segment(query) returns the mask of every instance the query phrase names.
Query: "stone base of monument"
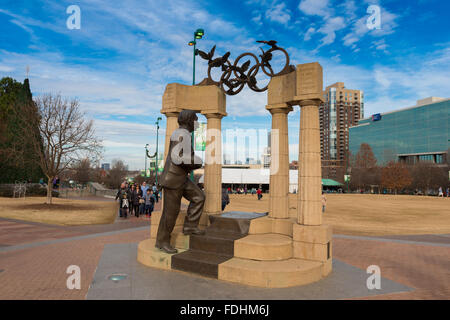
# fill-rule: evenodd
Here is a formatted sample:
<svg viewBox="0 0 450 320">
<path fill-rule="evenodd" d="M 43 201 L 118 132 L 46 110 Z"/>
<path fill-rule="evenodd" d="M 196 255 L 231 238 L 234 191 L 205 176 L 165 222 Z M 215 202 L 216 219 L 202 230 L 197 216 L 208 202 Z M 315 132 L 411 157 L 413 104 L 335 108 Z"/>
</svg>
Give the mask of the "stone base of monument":
<svg viewBox="0 0 450 320">
<path fill-rule="evenodd" d="M 164 269 L 172 269 L 171 264 L 171 259 L 173 255 L 164 252 L 156 248 L 155 245 L 157 232 L 162 212 L 152 212 L 150 231 L 150 238 L 146 240 L 142 241 L 138 244 L 138 251 L 137 260 L 141 263 L 147 266 Z M 190 237 L 182 233 L 182 229 L 185 217 L 186 217 L 186 209 L 181 209 L 171 236 L 171 245 L 179 250 L 179 252 L 183 252 L 189 249 L 189 243 Z M 208 223 L 207 216 L 203 214 L 199 224 L 199 229 L 205 229 Z"/>
<path fill-rule="evenodd" d="M 160 215 L 152 216 L 152 226 L 150 239 L 140 242 L 138 248 L 138 261 L 147 266 L 165 269 L 171 269 L 193 273 L 222 280 L 259 287 L 274 288 L 282 288 L 303 285 L 317 281 L 325 277 L 331 272 L 332 266 L 331 228 L 325 225 L 317 226 L 310 226 L 298 225 L 294 219 L 273 219 L 264 214 L 244 212 L 228 212 L 221 214 L 202 217 L 200 228 L 206 228 L 206 234 L 201 236 L 196 235 L 186 236 L 182 234 L 182 227 L 185 211 L 180 213 L 171 240 L 173 246 L 179 249 L 179 253 L 170 255 L 158 250 L 154 246 Z"/>
<path fill-rule="evenodd" d="M 326 225 L 318 226 L 306 226 L 297 224 L 295 219 L 276 219 L 265 216 L 259 219 L 255 219 L 251 221 L 248 235 L 236 241 L 234 249 L 234 257 L 219 266 L 219 279 L 254 286 L 272 288 L 282 288 L 303 285 L 320 280 L 330 274 L 332 270 L 331 241 L 332 234 L 331 227 Z"/>
</svg>

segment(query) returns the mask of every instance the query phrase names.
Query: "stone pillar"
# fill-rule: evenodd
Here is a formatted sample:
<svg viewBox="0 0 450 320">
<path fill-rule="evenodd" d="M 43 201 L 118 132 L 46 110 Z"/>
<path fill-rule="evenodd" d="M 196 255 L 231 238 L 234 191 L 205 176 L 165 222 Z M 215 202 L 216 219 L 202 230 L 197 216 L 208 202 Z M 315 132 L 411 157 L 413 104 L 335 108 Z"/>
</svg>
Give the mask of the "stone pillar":
<svg viewBox="0 0 450 320">
<path fill-rule="evenodd" d="M 205 155 L 204 178 L 204 189 L 206 198 L 205 202 L 204 211 L 208 214 L 217 214 L 221 213 L 222 181 L 222 147 L 221 124 L 222 114 L 214 113 L 207 113 L 205 115 L 207 119 L 207 130 Z"/>
<path fill-rule="evenodd" d="M 298 202 L 297 206 L 298 210 L 298 223 L 304 225 L 313 225 L 317 226 L 322 224 L 321 195 L 322 188 L 321 173 L 320 135 L 319 118 L 319 112 L 318 108 L 320 103 L 319 99 L 312 99 L 310 100 L 300 100 L 300 107 L 301 112 L 300 117 L 299 150 L 298 195 L 297 196 Z"/>
<path fill-rule="evenodd" d="M 179 112 L 166 112 L 165 115 L 167 119 L 166 129 L 165 136 L 164 160 L 164 162 L 166 158 L 168 153 L 170 142 L 170 138 L 174 130 L 178 128 L 178 118 Z"/>
<path fill-rule="evenodd" d="M 289 218 L 289 155 L 288 126 L 287 115 L 293 108 L 284 103 L 283 104 L 271 105 L 266 106 L 272 116 L 271 147 L 270 183 L 269 206 L 269 217 L 274 218 Z"/>
</svg>

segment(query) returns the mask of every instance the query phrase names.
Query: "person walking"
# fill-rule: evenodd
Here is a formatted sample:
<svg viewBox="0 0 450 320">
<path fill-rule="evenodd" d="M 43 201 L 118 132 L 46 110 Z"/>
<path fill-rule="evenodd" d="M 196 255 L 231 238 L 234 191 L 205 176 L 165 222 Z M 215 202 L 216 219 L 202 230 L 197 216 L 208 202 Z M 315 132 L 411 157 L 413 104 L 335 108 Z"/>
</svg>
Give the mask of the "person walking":
<svg viewBox="0 0 450 320">
<path fill-rule="evenodd" d="M 446 193 L 446 197 L 449 197 L 450 188 L 448 187 L 447 186 Z"/>
<path fill-rule="evenodd" d="M 139 199 L 142 191 L 140 189 L 138 185 L 134 188 L 132 195 L 132 200 L 134 215 L 137 217 L 139 217 Z"/>
<path fill-rule="evenodd" d="M 151 215 L 154 209 L 155 198 L 151 189 L 147 189 L 147 192 L 145 196 L 145 213 L 147 217 L 151 217 Z"/>
<path fill-rule="evenodd" d="M 140 215 L 144 215 L 145 211 L 145 197 L 146 195 L 142 193 L 142 189 L 140 188 L 139 187 L 140 192 L 139 197 L 139 213 Z"/>
<path fill-rule="evenodd" d="M 324 192 L 322 190 L 321 202 L 322 200 L 322 211 L 324 214 L 326 207 L 326 202 L 327 200 Z"/>
<path fill-rule="evenodd" d="M 261 200 L 262 196 L 262 192 L 261 188 L 258 188 L 257 193 L 256 191 L 258 199 L 259 200 Z"/>
<path fill-rule="evenodd" d="M 128 193 L 126 189 L 126 184 L 124 183 L 122 183 L 116 195 L 115 200 L 118 200 L 119 198 L 119 216 L 122 217 L 123 217 L 123 210 L 122 212 L 123 200 L 124 198 L 128 198 Z"/>
<path fill-rule="evenodd" d="M 159 200 L 159 192 L 155 183 L 152 187 L 153 194 L 155 197 L 156 202 L 160 201 Z"/>
<path fill-rule="evenodd" d="M 129 195 L 129 210 L 130 216 L 133 215 L 134 211 L 134 200 L 135 190 L 135 186 L 133 183 L 130 188 Z"/>
<path fill-rule="evenodd" d="M 142 194 L 145 196 L 147 193 L 147 189 L 149 188 L 146 183 L 146 182 L 145 180 L 142 184 L 141 190 L 142 188 Z"/>
<path fill-rule="evenodd" d="M 226 206 L 230 203 L 230 200 L 227 189 L 226 188 L 222 188 L 222 211 L 224 210 Z"/>
<path fill-rule="evenodd" d="M 443 192 L 442 187 L 439 187 L 438 196 L 439 197 L 443 197 Z"/>
<path fill-rule="evenodd" d="M 129 200 L 129 196 L 125 193 L 124 195 L 123 193 L 123 197 L 121 200 L 121 216 L 125 218 L 126 219 L 128 215 L 130 204 Z"/>
</svg>

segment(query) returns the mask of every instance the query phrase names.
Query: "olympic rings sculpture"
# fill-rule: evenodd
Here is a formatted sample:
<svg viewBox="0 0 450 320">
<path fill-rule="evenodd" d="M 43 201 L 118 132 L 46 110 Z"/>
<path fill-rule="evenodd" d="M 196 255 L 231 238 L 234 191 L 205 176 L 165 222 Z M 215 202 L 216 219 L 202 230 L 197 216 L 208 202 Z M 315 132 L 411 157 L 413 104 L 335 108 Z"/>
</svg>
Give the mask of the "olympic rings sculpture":
<svg viewBox="0 0 450 320">
<path fill-rule="evenodd" d="M 261 48 L 262 54 L 259 56 L 261 60 L 254 54 L 249 52 L 239 55 L 236 59 L 233 64 L 229 60 L 230 52 L 226 52 L 224 56 L 213 59 L 216 46 L 214 46 L 208 54 L 197 49 L 197 53 L 204 59 L 208 61 L 208 77 L 205 84 L 213 84 L 219 86 L 227 95 L 237 95 L 244 87 L 246 83 L 252 91 L 261 92 L 267 90 L 268 86 L 260 88 L 257 83 L 256 77 L 260 68 L 266 76 L 273 77 L 289 73 L 295 70 L 294 66 L 289 65 L 290 60 L 288 54 L 285 49 L 281 48 L 276 45 L 277 41 L 272 40 L 270 41 L 256 41 L 262 43 L 272 46 L 269 50 L 265 51 Z M 281 51 L 285 57 L 285 67 L 279 72 L 275 74 L 270 63 L 274 51 Z M 221 68 L 222 74 L 219 81 L 213 80 L 211 74 L 212 68 Z M 246 57 L 251 58 L 241 65 L 238 64 Z M 251 60 L 254 60 L 254 65 L 251 66 Z"/>
</svg>

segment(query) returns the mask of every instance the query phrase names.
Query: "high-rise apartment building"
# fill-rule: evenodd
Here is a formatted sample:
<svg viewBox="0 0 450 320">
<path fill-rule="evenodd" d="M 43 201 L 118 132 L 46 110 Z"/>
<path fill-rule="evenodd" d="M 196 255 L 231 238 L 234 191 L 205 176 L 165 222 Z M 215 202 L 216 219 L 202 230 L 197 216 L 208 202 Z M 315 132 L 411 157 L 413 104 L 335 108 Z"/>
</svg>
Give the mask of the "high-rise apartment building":
<svg viewBox="0 0 450 320">
<path fill-rule="evenodd" d="M 319 106 L 320 127 L 322 166 L 322 173 L 324 178 L 341 178 L 337 175 L 343 175 L 343 171 L 348 153 L 349 145 L 349 127 L 357 125 L 359 120 L 363 118 L 364 114 L 364 100 L 363 91 L 360 90 L 346 89 L 343 82 L 338 82 L 326 87 L 324 94 L 324 98 L 325 102 Z"/>
</svg>

